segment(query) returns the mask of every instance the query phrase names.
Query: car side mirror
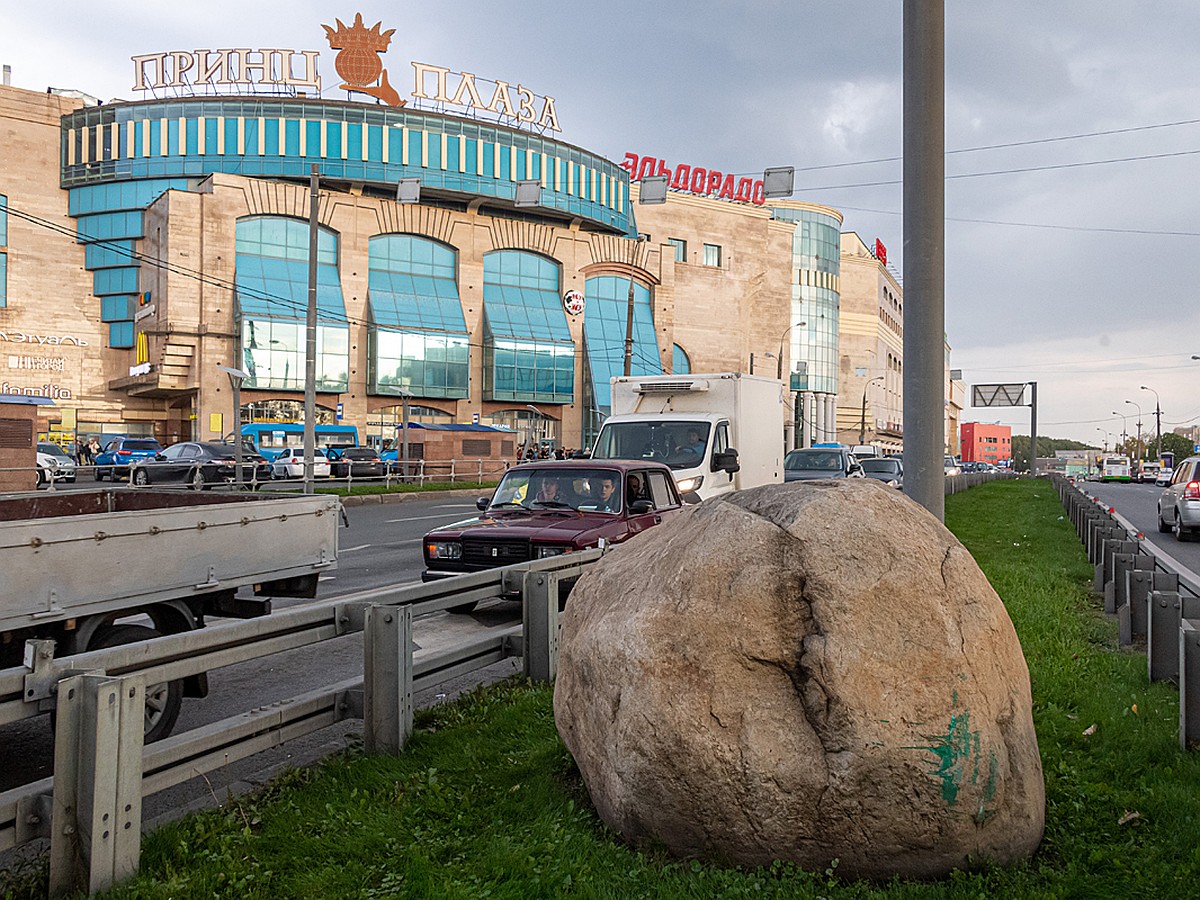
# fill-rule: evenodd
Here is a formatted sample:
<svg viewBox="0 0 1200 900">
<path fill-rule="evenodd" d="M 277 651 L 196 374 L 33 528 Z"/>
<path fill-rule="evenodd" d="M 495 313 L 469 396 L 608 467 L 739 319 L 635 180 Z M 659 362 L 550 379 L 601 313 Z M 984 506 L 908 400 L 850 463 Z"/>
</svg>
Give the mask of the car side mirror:
<svg viewBox="0 0 1200 900">
<path fill-rule="evenodd" d="M 161 453 L 156 453 L 154 457 L 155 461 L 161 461 L 167 458 Z"/>
<path fill-rule="evenodd" d="M 740 470 L 740 466 L 736 449 L 731 448 L 724 451 L 715 453 L 713 455 L 711 467 L 712 471 L 719 471 L 723 470 L 731 474 L 738 472 Z"/>
<path fill-rule="evenodd" d="M 698 493 L 694 491 L 682 491 L 680 495 L 684 504 L 691 505 L 701 503 L 702 499 Z"/>
<path fill-rule="evenodd" d="M 490 498 L 485 497 L 481 497 L 476 500 L 476 506 L 478 510 L 482 511 L 486 510 L 490 502 Z"/>
<path fill-rule="evenodd" d="M 632 502 L 629 507 L 632 514 L 639 515 L 647 514 L 655 509 L 652 501 L 643 499 L 639 499 Z"/>
</svg>

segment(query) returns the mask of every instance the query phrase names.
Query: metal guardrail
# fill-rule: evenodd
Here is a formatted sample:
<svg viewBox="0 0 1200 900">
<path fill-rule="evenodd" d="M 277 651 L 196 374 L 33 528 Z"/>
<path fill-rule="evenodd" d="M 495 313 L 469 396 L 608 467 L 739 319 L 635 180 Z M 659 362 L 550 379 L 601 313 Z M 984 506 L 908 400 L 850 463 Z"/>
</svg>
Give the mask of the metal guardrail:
<svg viewBox="0 0 1200 900">
<path fill-rule="evenodd" d="M 511 657 L 522 657 L 525 674 L 536 680 L 552 680 L 557 668 L 559 579 L 576 577 L 606 551 L 597 549 L 465 575 L 425 585 L 377 588 L 272 614 L 268 616 L 57 659 L 51 641 L 28 641 L 24 666 L 0 671 L 0 724 L 56 710 L 54 777 L 0 794 L 0 851 L 49 837 L 51 893 L 99 890 L 136 872 L 139 855 L 142 798 L 253 754 L 349 718 L 364 718 L 364 740 L 368 751 L 396 753 L 412 733 L 413 693 Z M 144 686 L 330 640 L 359 630 L 365 633 L 363 675 L 260 708 L 143 746 Z M 523 623 L 436 653 L 413 652 L 412 618 L 502 594 L 519 593 L 523 600 Z"/>
<path fill-rule="evenodd" d="M 485 481 L 498 480 L 515 462 L 481 458 L 437 461 L 411 460 L 406 475 L 402 462 L 385 461 L 383 475 L 354 475 L 353 466 L 346 475 L 315 478 L 317 485 L 351 486 L 355 484 L 384 485 L 446 483 L 481 484 Z M 38 490 L 59 490 L 64 484 L 88 481 L 122 483 L 132 489 L 145 488 L 159 490 L 172 487 L 189 488 L 190 482 L 135 484 L 130 476 L 128 467 L 117 467 L 117 475 L 112 475 L 112 466 L 78 465 L 71 469 L 46 470 L 41 467 L 0 467 L 0 473 L 23 472 L 34 474 Z M 243 462 L 243 487 L 254 490 L 269 485 L 303 485 L 303 478 L 281 478 L 259 479 L 251 464 Z M 213 476 L 207 479 L 206 489 L 236 489 L 234 482 Z M 199 463 L 199 468 L 211 475 L 219 467 L 215 462 Z"/>
<path fill-rule="evenodd" d="M 945 491 L 947 495 L 962 491 L 990 481 L 999 480 L 1005 480 L 1020 477 L 1008 471 L 999 471 L 997 472 L 977 472 L 965 473 L 945 477 Z"/>
<path fill-rule="evenodd" d="M 1148 680 L 1173 682 L 1180 691 L 1179 745 L 1187 751 L 1200 742 L 1200 579 L 1180 561 L 1145 539 L 1144 534 L 1130 521 L 1068 479 L 1057 475 L 1050 477 L 1095 569 L 1092 589 L 1104 597 L 1105 612 L 1118 618 L 1118 644 L 1126 647 L 1144 639 L 1146 646 Z"/>
</svg>

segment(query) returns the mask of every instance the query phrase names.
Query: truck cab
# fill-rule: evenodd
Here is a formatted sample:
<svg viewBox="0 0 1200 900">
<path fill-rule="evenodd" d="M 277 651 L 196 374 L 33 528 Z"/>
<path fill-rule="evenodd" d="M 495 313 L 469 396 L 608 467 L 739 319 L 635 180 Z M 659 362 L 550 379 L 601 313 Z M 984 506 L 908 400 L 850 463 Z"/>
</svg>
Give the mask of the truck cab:
<svg viewBox="0 0 1200 900">
<path fill-rule="evenodd" d="M 671 467 L 679 491 L 703 499 L 755 486 L 783 481 L 783 442 L 786 399 L 785 385 L 779 380 L 736 373 L 614 377 L 611 381 L 613 414 L 606 419 L 592 448 L 592 459 L 656 461 Z"/>
</svg>

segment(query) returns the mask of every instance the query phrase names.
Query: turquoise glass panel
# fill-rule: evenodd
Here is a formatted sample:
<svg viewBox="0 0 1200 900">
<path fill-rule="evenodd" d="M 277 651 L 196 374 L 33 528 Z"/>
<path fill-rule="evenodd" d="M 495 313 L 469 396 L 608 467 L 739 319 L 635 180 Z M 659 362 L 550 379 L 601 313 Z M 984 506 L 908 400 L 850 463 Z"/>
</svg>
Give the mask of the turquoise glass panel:
<svg viewBox="0 0 1200 900">
<path fill-rule="evenodd" d="M 585 347 L 596 405 L 606 415 L 611 407 L 610 377 L 624 375 L 625 344 L 628 315 L 630 279 L 613 276 L 596 276 L 586 280 L 584 323 Z M 631 375 L 662 375 L 661 359 L 658 352 L 649 289 L 634 280 L 633 293 L 634 312 Z"/>
<path fill-rule="evenodd" d="M 122 322 L 113 322 L 109 324 L 109 346 L 112 348 L 132 348 L 134 341 L 134 324 L 131 320 Z"/>
</svg>

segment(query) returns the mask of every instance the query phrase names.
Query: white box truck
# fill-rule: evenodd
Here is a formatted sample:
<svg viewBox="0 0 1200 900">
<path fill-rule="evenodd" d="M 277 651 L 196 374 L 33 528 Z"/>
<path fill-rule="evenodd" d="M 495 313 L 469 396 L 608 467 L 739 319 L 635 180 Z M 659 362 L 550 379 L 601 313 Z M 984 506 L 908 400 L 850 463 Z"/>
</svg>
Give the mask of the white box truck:
<svg viewBox="0 0 1200 900">
<path fill-rule="evenodd" d="M 767 483 L 783 482 L 785 412 L 788 394 L 783 382 L 771 378 L 734 373 L 612 377 L 612 415 L 605 420 L 590 455 L 598 459 L 647 459 L 665 462 L 673 471 L 680 491 L 695 493 L 702 499 Z"/>
</svg>

